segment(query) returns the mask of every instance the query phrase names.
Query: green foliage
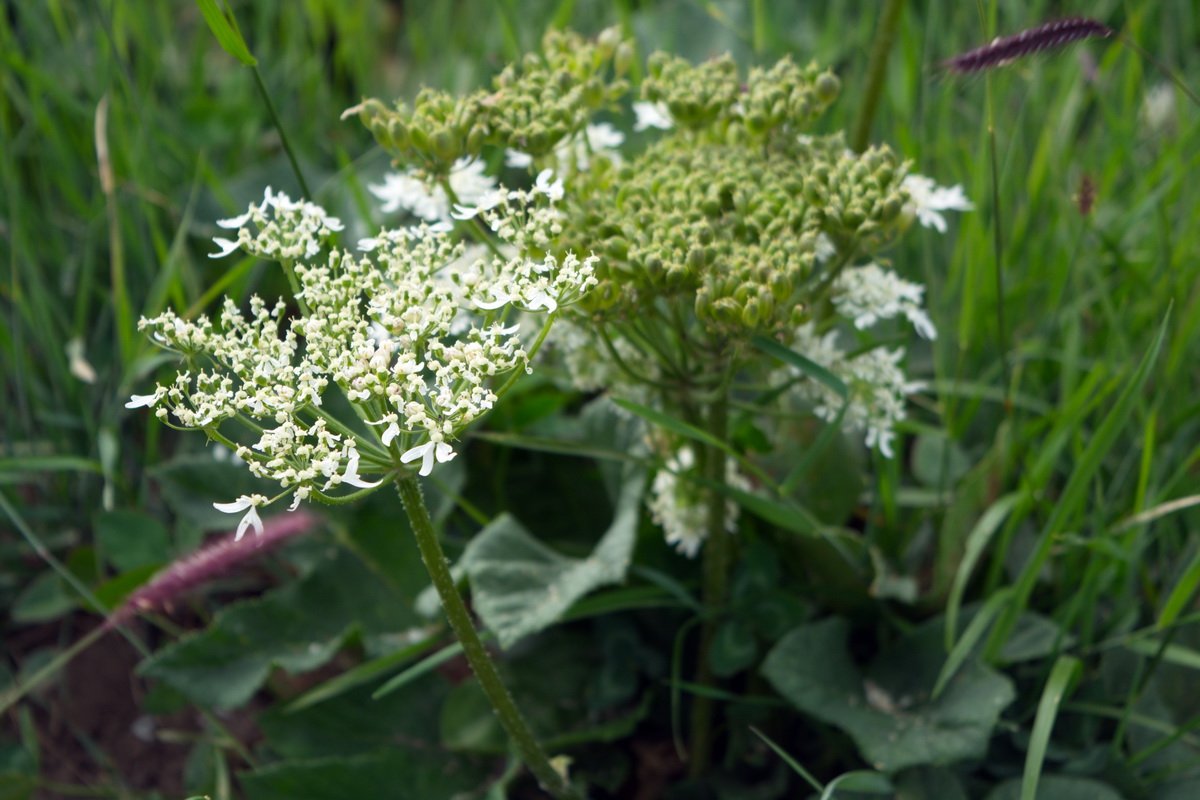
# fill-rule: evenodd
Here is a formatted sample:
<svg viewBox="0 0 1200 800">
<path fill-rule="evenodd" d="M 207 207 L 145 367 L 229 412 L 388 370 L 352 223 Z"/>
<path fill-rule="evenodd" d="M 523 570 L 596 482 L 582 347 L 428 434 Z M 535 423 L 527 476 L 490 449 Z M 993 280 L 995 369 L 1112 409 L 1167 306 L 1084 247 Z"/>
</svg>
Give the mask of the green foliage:
<svg viewBox="0 0 1200 800">
<path fill-rule="evenodd" d="M 867 669 L 859 670 L 846 651 L 848 628 L 844 620 L 833 618 L 797 628 L 783 637 L 763 662 L 762 672 L 782 695 L 802 711 L 842 728 L 854 738 L 864 758 L 880 771 L 893 772 L 921 764 L 946 764 L 983 757 L 1000 713 L 1016 698 L 1012 681 L 977 661 L 966 664 L 936 700 L 930 695 L 942 658 L 938 626 L 927 626 L 881 652 Z"/>
<path fill-rule="evenodd" d="M 144 675 L 166 681 L 197 703 L 226 709 L 244 703 L 262 685 L 275 665 L 294 673 L 312 670 L 331 659 L 351 632 L 359 632 L 370 649 L 385 646 L 386 637 L 414 626 L 418 621 L 414 613 L 406 611 L 395 592 L 357 558 L 333 546 L 306 577 L 256 599 L 233 605 L 220 613 L 212 626 L 161 650 L 141 666 Z"/>
<path fill-rule="evenodd" d="M 940 338 L 912 343 L 895 327 L 887 345 L 909 344 L 908 374 L 928 385 L 912 399 L 891 460 L 868 457 L 831 422 L 798 407 L 773 427 L 760 420 L 773 388 L 750 383 L 732 399 L 730 437 L 710 437 L 705 420 L 663 410 L 652 392 L 626 408 L 683 440 L 727 448 L 752 477 L 750 490 L 722 489 L 741 510 L 727 600 L 703 611 L 701 565 L 676 555 L 638 507 L 636 476 L 663 466 L 636 446 L 643 430 L 619 432 L 578 411 L 587 397 L 546 384 L 506 399 L 459 458 L 432 476 L 448 489 L 430 500 L 483 623 L 505 645 L 501 667 L 543 740 L 573 758 L 572 773 L 602 800 L 660 776 L 674 796 L 871 798 L 881 764 L 895 800 L 1017 800 L 1030 797 L 1041 799 L 1189 800 L 1198 795 L 1196 553 L 1197 363 L 1200 345 L 1197 110 L 1123 44 L 1089 43 L 964 80 L 930 74 L 939 59 L 1063 14 L 1060 3 L 906 4 L 872 128 L 881 171 L 910 159 L 917 171 L 963 187 L 976 206 L 944 237 L 911 234 L 880 251 L 905 278 L 921 282 Z M 79 586 L 111 605 L 231 519 L 211 504 L 260 489 L 242 468 L 122 406 L 165 365 L 133 328 L 140 314 L 212 311 L 214 298 L 287 295 L 284 276 L 254 261 L 209 261 L 215 219 L 240 212 L 267 185 L 296 194 L 296 181 L 247 63 L 254 61 L 321 204 L 363 224 L 340 243 L 373 232 L 380 217 L 366 191 L 395 155 L 437 173 L 465 152 L 483 152 L 498 169 L 503 146 L 549 155 L 586 113 L 619 123 L 634 92 L 662 101 L 689 130 L 705 131 L 736 98 L 748 114 L 738 135 L 768 143 L 778 127 L 804 129 L 826 143 L 857 114 L 875 18 L 825 4 L 461 0 L 454 3 L 280 2 L 171 4 L 16 3 L 1 19 L 0 206 L 7 256 L 0 284 L 0 492 L 14 510 L 0 524 L 0 603 L 8 669 L 26 679 L 45 663 L 46 645 L 76 637 L 89 607 Z M 172 604 L 172 615 L 125 631 L 158 647 L 142 669 L 153 690 L 140 712 L 241 707 L 180 735 L 196 743 L 193 793 L 256 798 L 531 796 L 531 781 L 507 767 L 494 719 L 441 628 L 411 610 L 427 580 L 393 497 L 330 516 L 337 541 L 298 546 Z M 614 263 L 657 279 L 645 250 L 667 252 L 664 275 L 732 254 L 695 245 L 705 228 L 759 242 L 706 281 L 702 312 L 720 329 L 793 311 L 760 253 L 797 255 L 792 281 L 804 281 L 814 232 L 869 236 L 889 204 L 866 204 L 849 163 L 798 177 L 805 213 L 786 217 L 802 148 L 777 142 L 741 162 L 731 140 L 713 158 L 667 151 L 629 128 L 626 166 L 596 173 L 614 191 L 579 228 Z M 0 798 L 99 791 L 144 798 L 90 734 L 61 723 L 56 688 L 26 693 L 0 734 Z M 1189 5 L 1106 1 L 1086 9 L 1198 84 L 1197 14 Z M 711 623 L 715 749 L 710 775 L 686 788 L 670 743 L 672 719 L 691 719 L 700 621 Z M 752 344 L 843 403 L 852 387 L 805 355 L 769 338 Z M 90 761 L 80 775 L 105 774 L 93 787 L 55 785 L 38 772 L 38 738 Z M 338 116 L 366 96 L 388 98 L 370 130 Z M 498 89 L 528 100 L 526 113 L 480 105 Z M 634 209 L 669 223 L 655 240 L 623 216 Z M 525 58 L 551 24 L 584 32 L 554 34 L 543 57 Z M 644 290 L 622 324 L 639 325 L 651 315 Z M 256 721 L 264 738 L 243 754 L 245 718 Z M 632 40 L 624 48 L 594 37 L 613 24 Z M 1089 215 L 1075 203 L 1085 176 L 1096 193 Z M 417 665 L 397 689 L 379 691 L 389 676 Z"/>
</svg>

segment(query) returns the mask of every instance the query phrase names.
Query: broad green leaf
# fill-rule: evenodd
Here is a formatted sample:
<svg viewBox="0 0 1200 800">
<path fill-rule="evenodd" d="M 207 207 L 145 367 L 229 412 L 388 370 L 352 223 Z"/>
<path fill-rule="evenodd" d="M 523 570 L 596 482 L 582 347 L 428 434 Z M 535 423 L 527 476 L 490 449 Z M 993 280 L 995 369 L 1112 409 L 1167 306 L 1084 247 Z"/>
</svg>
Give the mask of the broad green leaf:
<svg viewBox="0 0 1200 800">
<path fill-rule="evenodd" d="M 173 512 L 200 530 L 226 530 L 236 527 L 237 518 L 215 509 L 212 502 L 229 502 L 241 495 L 258 493 L 273 497 L 278 491 L 277 484 L 254 478 L 242 464 L 218 461 L 207 453 L 185 455 L 150 470 L 150 475 L 157 481 L 167 504 Z"/>
<path fill-rule="evenodd" d="M 74 594 L 68 590 L 63 582 L 53 571 L 45 570 L 24 587 L 15 599 L 9 612 L 13 622 L 20 624 L 43 622 L 55 619 L 78 605 L 78 600 Z"/>
<path fill-rule="evenodd" d="M 941 432 L 921 434 L 916 439 L 913 446 L 912 460 L 913 476 L 926 487 L 943 489 L 952 487 L 967 473 L 971 465 L 961 446 Z"/>
<path fill-rule="evenodd" d="M 417 621 L 411 609 L 385 582 L 348 551 L 331 547 L 327 558 L 307 576 L 255 600 L 238 603 L 222 611 L 208 629 L 186 637 L 156 653 L 139 668 L 143 674 L 167 682 L 199 704 L 228 708 L 245 702 L 263 682 L 274 665 L 298 674 L 315 668 L 332 658 L 349 632 L 360 629 L 365 636 L 395 633 L 411 628 Z"/>
<path fill-rule="evenodd" d="M 468 761 L 443 752 L 431 759 L 429 751 L 394 747 L 385 751 L 364 755 L 286 762 L 272 765 L 239 775 L 239 780 L 248 800 L 348 800 L 352 798 L 412 798 L 416 800 L 448 800 L 469 795 L 480 788 L 487 779 L 487 765 Z"/>
<path fill-rule="evenodd" d="M 196 0 L 201 12 L 209 28 L 224 50 L 236 58 L 245 66 L 255 66 L 257 61 L 250 52 L 232 16 L 227 16 L 218 5 L 216 0 Z"/>
<path fill-rule="evenodd" d="M 42 784 L 36 774 L 6 770 L 0 772 L 0 800 L 28 800 L 33 797 Z"/>
<path fill-rule="evenodd" d="M 897 800 L 968 800 L 968 796 L 959 778 L 947 768 L 938 766 L 923 766 L 905 770 L 896 777 Z"/>
<path fill-rule="evenodd" d="M 438 728 L 432 723 L 449 693 L 449 684 L 434 672 L 384 697 L 376 696 L 372 686 L 362 686 L 346 692 L 335 698 L 315 703 L 294 712 L 287 708 L 276 707 L 261 716 L 259 723 L 270 750 L 288 759 L 346 756 L 382 749 L 399 742 L 415 747 L 432 747 L 438 744 Z"/>
<path fill-rule="evenodd" d="M 855 740 L 864 758 L 878 771 L 890 773 L 911 766 L 948 763 L 984 755 L 1001 710 L 1016 697 L 1010 679 L 975 661 L 964 666 L 935 701 L 930 694 L 943 660 L 940 625 L 924 626 L 878 656 L 870 667 L 862 671 L 845 650 L 849 624 L 840 618 L 831 618 L 793 630 L 776 645 L 763 664 L 762 673 L 788 701 L 804 712 L 844 730 Z"/>
<path fill-rule="evenodd" d="M 507 647 L 522 637 L 549 627 L 577 600 L 594 589 L 623 579 L 630 563 L 640 514 L 640 502 L 645 480 L 640 470 L 635 469 L 627 473 L 612 523 L 590 556 L 584 559 L 567 558 L 538 541 L 514 518 L 506 514 L 496 519 L 470 542 L 459 562 L 470 578 L 474 608 L 502 646 Z"/>
<path fill-rule="evenodd" d="M 736 618 L 723 623 L 718 627 L 713 639 L 709 657 L 713 673 L 718 677 L 725 678 L 740 672 L 750 666 L 758 656 L 759 652 L 758 644 L 754 633 L 746 623 Z"/>
<path fill-rule="evenodd" d="M 1109 785 L 1090 778 L 1066 776 L 1046 776 L 1040 783 L 1034 800 L 1126 800 L 1123 796 Z M 1021 779 L 1012 779 L 1004 782 L 987 795 L 985 800 L 1020 800 L 1022 783 Z"/>
<path fill-rule="evenodd" d="M 149 565 L 165 563 L 171 559 L 171 542 L 169 532 L 161 522 L 143 513 L 123 511 L 97 513 L 93 519 L 98 544 L 104 555 L 118 570 L 125 572 Z"/>
<path fill-rule="evenodd" d="M 1169 783 L 1158 788 L 1151 796 L 1151 800 L 1194 800 L 1200 796 L 1200 778 Z"/>
</svg>

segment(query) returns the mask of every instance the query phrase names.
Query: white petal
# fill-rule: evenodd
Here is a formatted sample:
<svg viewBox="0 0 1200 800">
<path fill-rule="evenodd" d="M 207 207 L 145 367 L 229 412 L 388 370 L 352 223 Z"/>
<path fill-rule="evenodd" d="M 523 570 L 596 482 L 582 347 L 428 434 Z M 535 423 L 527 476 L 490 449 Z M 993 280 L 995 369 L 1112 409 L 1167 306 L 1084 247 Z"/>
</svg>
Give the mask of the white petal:
<svg viewBox="0 0 1200 800">
<path fill-rule="evenodd" d="M 478 299 L 473 300 L 474 304 L 479 308 L 485 310 L 493 310 L 502 306 L 512 301 L 511 297 L 493 291 L 493 297 L 496 299 L 492 301 L 482 301 Z"/>
<path fill-rule="evenodd" d="M 434 443 L 431 441 L 421 445 L 417 446 L 405 452 L 401 457 L 402 463 L 408 463 L 419 458 L 422 458 L 422 465 L 418 475 L 426 476 L 431 473 L 435 457 L 434 448 Z"/>
<path fill-rule="evenodd" d="M 252 527 L 257 535 L 263 534 L 263 525 L 255 507 L 251 506 L 240 522 L 235 535 L 235 541 L 240 540 L 248 527 Z"/>
<path fill-rule="evenodd" d="M 254 501 L 250 496 L 242 495 L 236 500 L 230 503 L 212 503 L 215 509 L 224 513 L 237 513 L 246 509 L 254 506 Z"/>
<path fill-rule="evenodd" d="M 219 252 L 209 254 L 209 258 L 222 258 L 227 256 L 239 248 L 239 242 L 235 240 L 231 240 L 220 237 L 214 237 L 213 241 L 220 248 Z"/>
<path fill-rule="evenodd" d="M 528 304 L 528 309 L 531 311 L 541 308 L 545 308 L 548 312 L 553 313 L 557 308 L 557 301 L 545 291 L 541 290 L 535 294 Z"/>
<path fill-rule="evenodd" d="M 470 206 L 464 206 L 460 204 L 455 204 L 454 210 L 451 212 L 451 216 L 456 219 L 463 220 L 468 220 L 477 216 L 480 210 L 478 207 Z"/>
<path fill-rule="evenodd" d="M 247 212 L 239 216 L 222 220 L 217 220 L 216 224 L 220 227 L 228 229 L 239 229 L 251 218 L 251 211 Z"/>
<path fill-rule="evenodd" d="M 131 400 L 124 405 L 128 409 L 133 409 L 141 407 L 150 407 L 154 406 L 158 398 L 158 394 L 151 394 L 149 395 L 132 395 Z"/>
</svg>

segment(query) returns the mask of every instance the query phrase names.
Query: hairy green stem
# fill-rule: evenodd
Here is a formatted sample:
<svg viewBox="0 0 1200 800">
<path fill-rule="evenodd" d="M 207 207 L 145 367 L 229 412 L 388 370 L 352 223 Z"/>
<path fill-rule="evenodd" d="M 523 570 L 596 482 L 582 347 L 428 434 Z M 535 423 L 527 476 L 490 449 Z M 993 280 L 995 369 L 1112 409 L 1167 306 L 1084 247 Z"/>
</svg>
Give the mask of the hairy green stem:
<svg viewBox="0 0 1200 800">
<path fill-rule="evenodd" d="M 556 770 L 539 744 L 503 682 L 475 627 L 468 610 L 456 586 L 424 500 L 417 478 L 411 474 L 397 480 L 397 488 L 414 533 L 421 556 L 453 630 L 473 671 L 521 760 L 528 766 L 544 789 L 560 800 L 582 800 L 583 796 Z"/>
<path fill-rule="evenodd" d="M 714 487 L 725 483 L 726 454 L 719 447 L 704 445 L 700 462 L 702 473 L 710 483 L 706 490 L 706 539 L 704 547 L 703 589 L 704 620 L 701 630 L 696 681 L 700 687 L 711 688 L 715 683 L 710 657 L 712 645 L 725 603 L 733 553 L 733 540 L 725 525 L 725 495 Z M 713 699 L 706 694 L 697 694 L 692 708 L 689 755 L 689 773 L 692 778 L 701 778 L 707 771 L 711 760 L 714 707 Z M 710 405 L 707 432 L 723 443 L 727 439 L 728 416 L 728 394 L 726 390 Z"/>
<path fill-rule="evenodd" d="M 874 37 L 862 98 L 851 141 L 851 148 L 856 152 L 862 152 L 866 147 L 870 137 L 870 131 L 883 85 L 887 62 L 899 25 L 900 14 L 905 0 L 886 0 L 882 9 L 877 30 Z"/>
</svg>

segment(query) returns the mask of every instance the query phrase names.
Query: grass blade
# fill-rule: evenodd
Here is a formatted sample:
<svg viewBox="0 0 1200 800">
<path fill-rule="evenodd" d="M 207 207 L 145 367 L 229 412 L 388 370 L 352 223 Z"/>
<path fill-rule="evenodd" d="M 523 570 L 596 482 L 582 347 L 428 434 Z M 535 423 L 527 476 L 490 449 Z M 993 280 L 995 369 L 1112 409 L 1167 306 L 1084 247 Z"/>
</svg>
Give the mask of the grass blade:
<svg viewBox="0 0 1200 800">
<path fill-rule="evenodd" d="M 1058 658 L 1043 691 L 1034 722 L 1024 769 L 1019 800 L 1035 800 L 1039 781 L 1051 733 L 1061 704 L 1082 664 L 1078 658 L 1064 655 Z"/>
</svg>

